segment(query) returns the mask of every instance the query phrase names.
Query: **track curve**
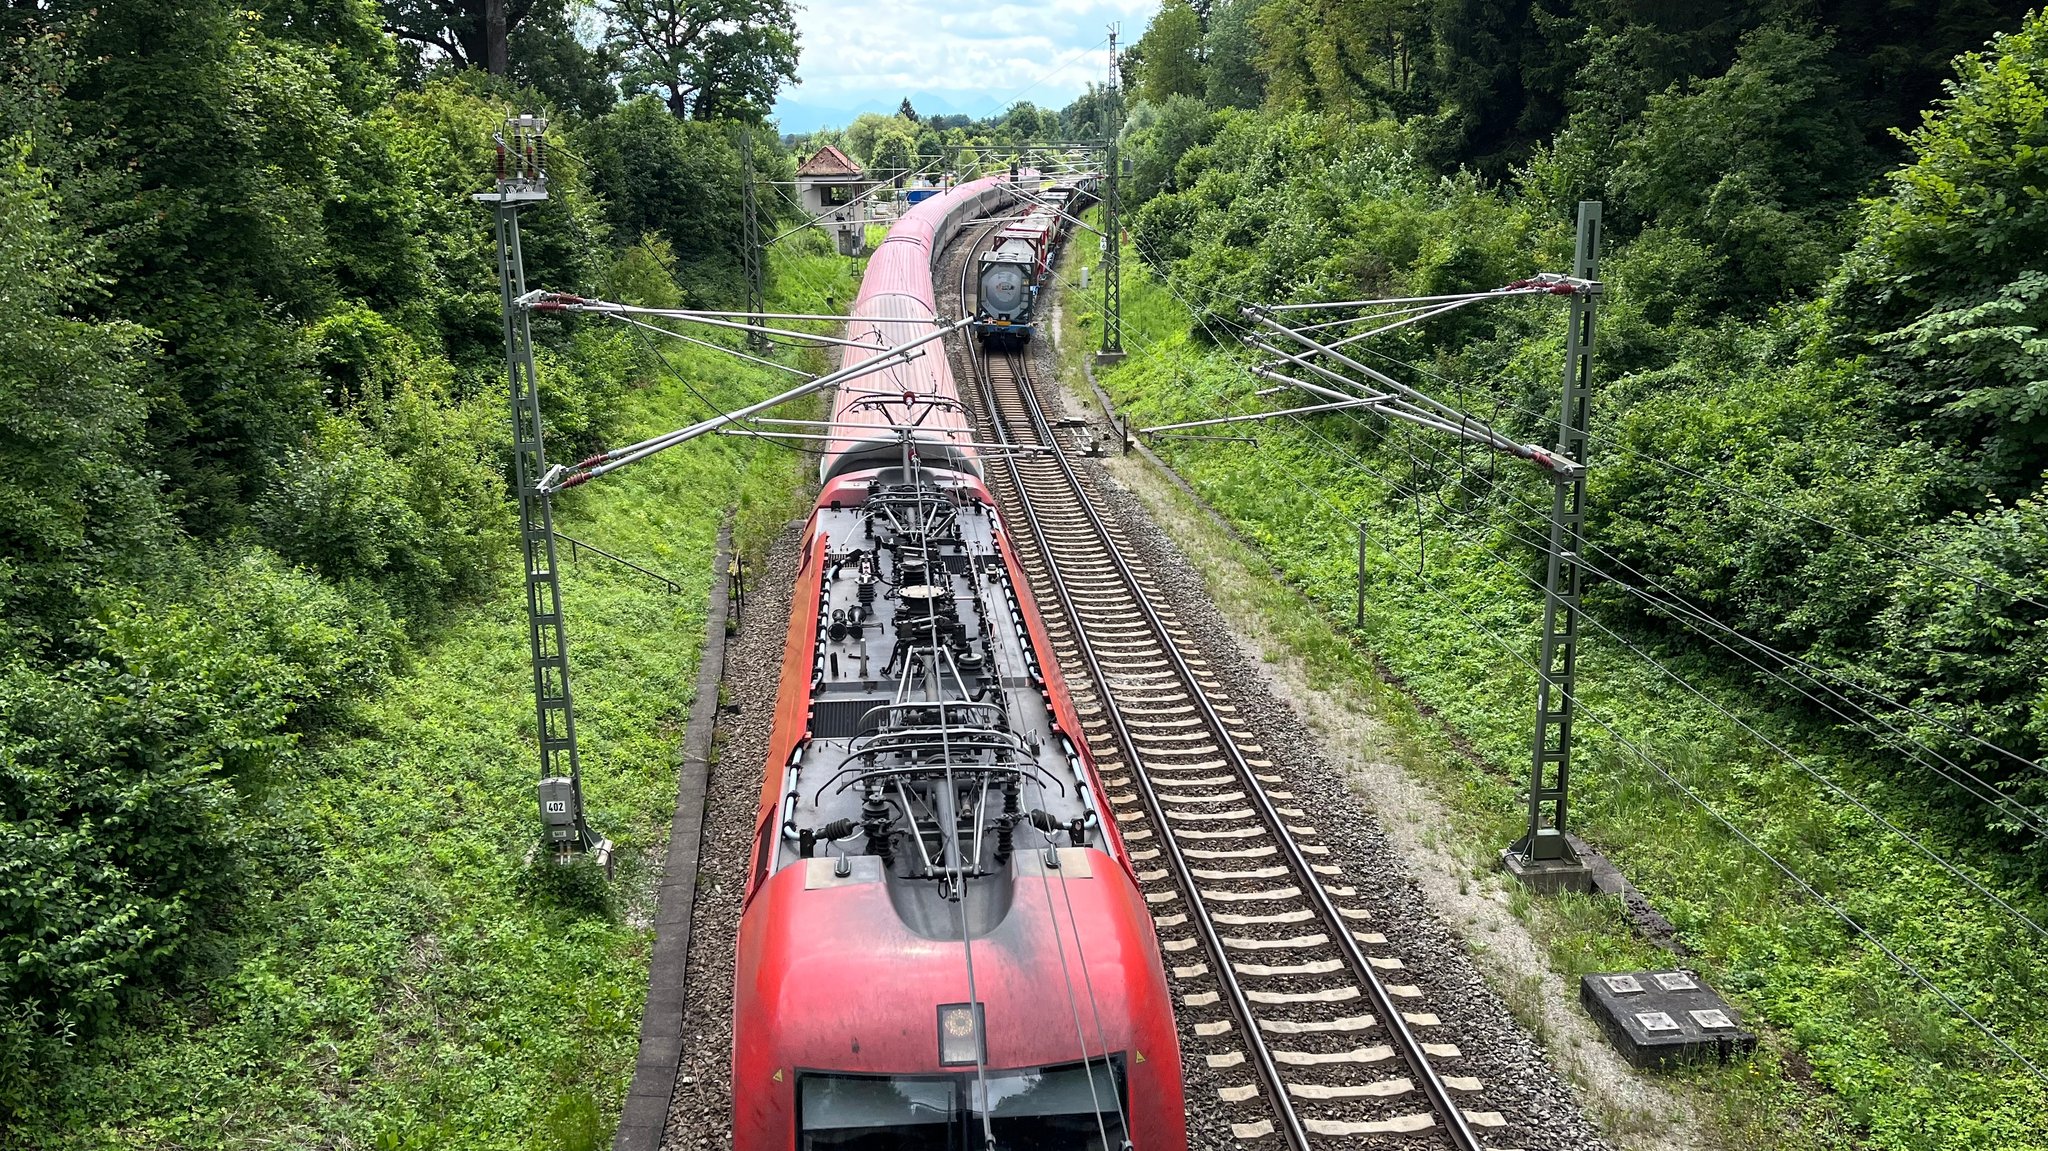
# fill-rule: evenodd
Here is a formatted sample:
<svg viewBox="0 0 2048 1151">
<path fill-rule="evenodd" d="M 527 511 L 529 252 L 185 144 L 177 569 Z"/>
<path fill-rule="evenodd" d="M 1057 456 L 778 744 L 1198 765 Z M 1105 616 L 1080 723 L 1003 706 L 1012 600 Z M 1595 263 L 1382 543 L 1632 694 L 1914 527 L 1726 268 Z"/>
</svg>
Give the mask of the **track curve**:
<svg viewBox="0 0 2048 1151">
<path fill-rule="evenodd" d="M 1418 1138 L 1467 1151 L 1486 1148 L 1479 1131 L 1508 1135 L 1507 1119 L 1483 1107 L 1484 1083 L 1460 1072 L 1459 1046 L 1422 1036 L 1438 1023 L 1392 950 L 1303 812 L 1252 735 L 1147 573 L 1127 557 L 1135 554 L 1118 525 L 1104 516 L 1091 476 L 1071 460 L 1021 353 L 988 354 L 963 337 L 954 352 L 980 440 L 1060 450 L 990 458 L 984 471 L 1019 550 L 1141 877 L 1174 978 L 1182 987 L 1180 1017 L 1184 1046 L 1206 1047 L 1208 1067 L 1238 1081 L 1219 1090 L 1238 1140 L 1308 1151 L 1372 1141 L 1413 1147 Z M 992 225 L 955 244 L 942 279 L 968 301 L 966 275 Z"/>
</svg>

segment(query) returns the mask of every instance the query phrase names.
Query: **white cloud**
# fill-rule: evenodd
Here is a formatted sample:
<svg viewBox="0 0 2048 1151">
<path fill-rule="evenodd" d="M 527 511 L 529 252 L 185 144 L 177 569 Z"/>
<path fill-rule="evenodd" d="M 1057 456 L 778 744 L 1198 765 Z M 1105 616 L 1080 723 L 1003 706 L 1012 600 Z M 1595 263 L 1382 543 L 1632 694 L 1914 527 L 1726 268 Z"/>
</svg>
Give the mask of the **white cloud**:
<svg viewBox="0 0 2048 1151">
<path fill-rule="evenodd" d="M 1136 39 L 1158 5 L 1158 0 L 1042 0 L 1036 3 L 1001 2 L 983 5 L 933 0 L 864 0 L 852 3 L 818 0 L 798 12 L 801 36 L 800 85 L 783 93 L 783 106 L 858 107 L 892 104 L 903 96 L 929 92 L 965 107 L 1002 107 L 1023 98 L 1050 107 L 1061 107 L 1107 73 L 1107 26 L 1119 22 L 1124 44 Z"/>
</svg>

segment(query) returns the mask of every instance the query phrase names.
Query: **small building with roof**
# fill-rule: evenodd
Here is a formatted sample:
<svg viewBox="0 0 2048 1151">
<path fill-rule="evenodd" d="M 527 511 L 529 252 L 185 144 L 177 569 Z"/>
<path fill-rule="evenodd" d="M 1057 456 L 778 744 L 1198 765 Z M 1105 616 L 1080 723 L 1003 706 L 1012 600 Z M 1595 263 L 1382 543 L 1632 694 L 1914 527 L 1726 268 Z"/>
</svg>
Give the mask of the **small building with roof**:
<svg viewBox="0 0 2048 1151">
<path fill-rule="evenodd" d="M 799 199 L 809 216 L 834 236 L 839 251 L 847 256 L 858 255 L 865 247 L 866 226 L 874 211 L 869 192 L 885 181 L 871 178 L 839 148 L 827 144 L 806 160 L 797 170 L 796 181 Z"/>
</svg>

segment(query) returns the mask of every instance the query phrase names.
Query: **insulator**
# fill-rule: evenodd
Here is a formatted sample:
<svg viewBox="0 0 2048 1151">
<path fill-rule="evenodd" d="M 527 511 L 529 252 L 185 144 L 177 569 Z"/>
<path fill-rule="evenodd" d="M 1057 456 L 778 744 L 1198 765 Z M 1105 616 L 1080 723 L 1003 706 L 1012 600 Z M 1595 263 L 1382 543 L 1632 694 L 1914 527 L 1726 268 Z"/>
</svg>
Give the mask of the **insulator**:
<svg viewBox="0 0 2048 1151">
<path fill-rule="evenodd" d="M 889 835 L 890 821 L 887 805 L 882 801 L 880 788 L 878 784 L 869 790 L 862 807 L 862 826 L 867 838 L 867 852 L 880 858 L 885 873 L 891 868 L 893 861 Z"/>
<path fill-rule="evenodd" d="M 1004 811 L 1003 818 L 998 821 L 995 858 L 999 865 L 1007 863 L 1013 851 L 1013 836 L 1015 823 L 1019 817 L 1019 789 L 1013 776 L 1004 786 L 1003 793 Z"/>
<path fill-rule="evenodd" d="M 496 148 L 496 159 L 495 166 L 497 178 L 501 180 L 505 178 L 507 171 L 507 159 L 505 147 L 500 143 Z"/>
</svg>

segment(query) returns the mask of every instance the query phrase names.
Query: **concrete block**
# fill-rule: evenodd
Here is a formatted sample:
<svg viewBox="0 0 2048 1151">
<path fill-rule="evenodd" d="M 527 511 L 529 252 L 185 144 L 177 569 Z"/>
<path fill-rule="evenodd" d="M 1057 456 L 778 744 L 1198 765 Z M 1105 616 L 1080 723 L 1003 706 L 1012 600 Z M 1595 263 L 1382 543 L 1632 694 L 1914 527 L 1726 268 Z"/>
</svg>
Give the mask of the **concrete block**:
<svg viewBox="0 0 2048 1151">
<path fill-rule="evenodd" d="M 1698 980 L 1697 974 L 1683 969 L 1584 975 L 1581 980 L 1580 1001 L 1619 1052 L 1634 1066 L 1643 1067 L 1711 1060 L 1726 1062 L 1755 1048 L 1755 1036 L 1740 1027 L 1738 1015 L 1726 1001 Z"/>
<path fill-rule="evenodd" d="M 1525 887 L 1538 894 L 1555 894 L 1563 892 L 1587 893 L 1593 891 L 1593 872 L 1590 866 L 1577 859 L 1550 861 L 1532 861 L 1505 850 L 1502 854 L 1502 867 Z"/>
</svg>

